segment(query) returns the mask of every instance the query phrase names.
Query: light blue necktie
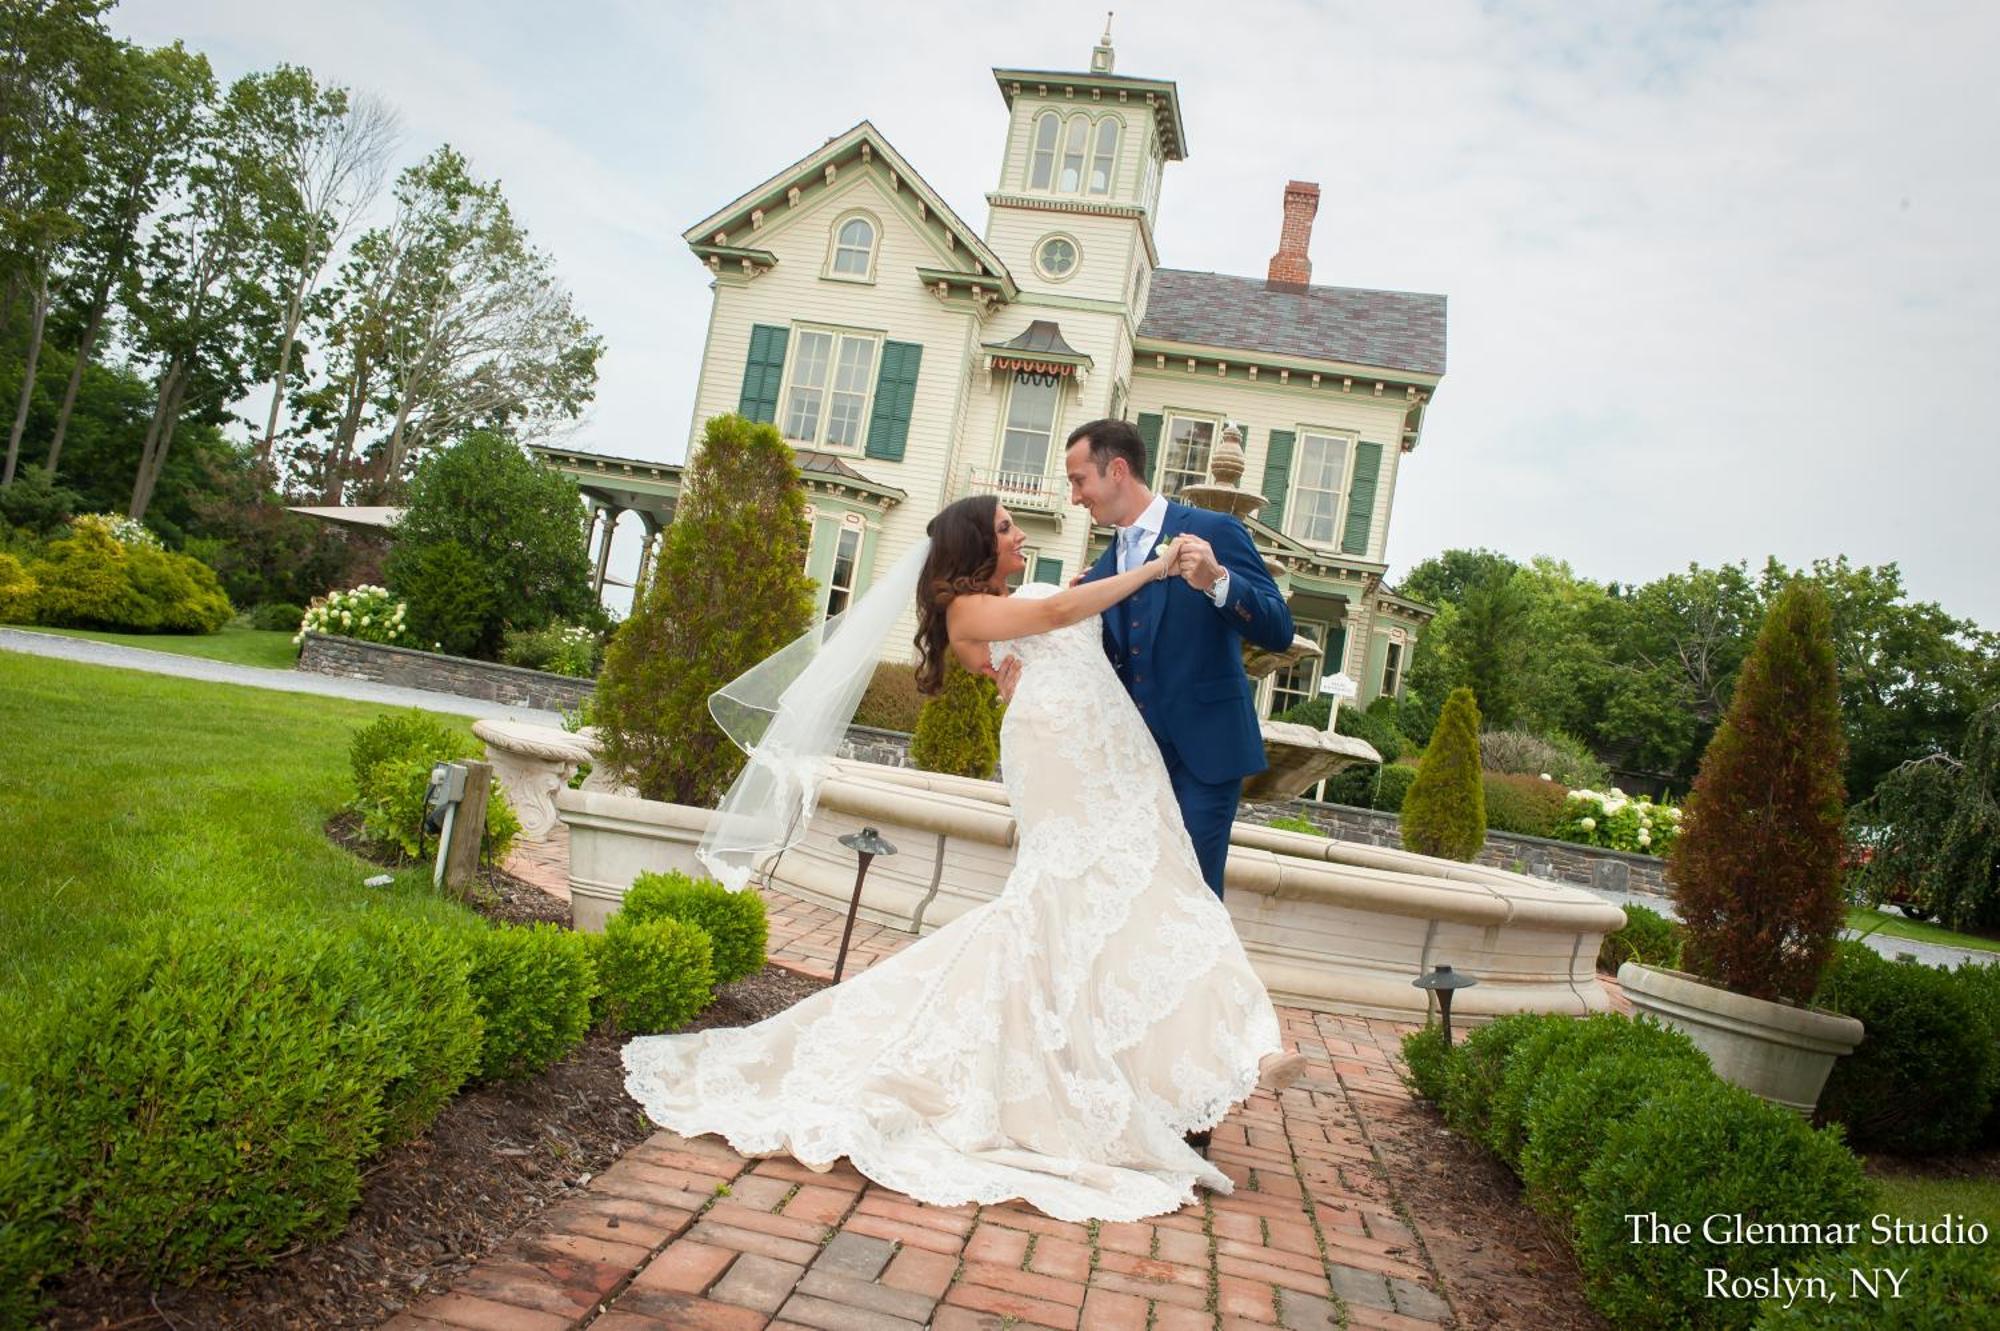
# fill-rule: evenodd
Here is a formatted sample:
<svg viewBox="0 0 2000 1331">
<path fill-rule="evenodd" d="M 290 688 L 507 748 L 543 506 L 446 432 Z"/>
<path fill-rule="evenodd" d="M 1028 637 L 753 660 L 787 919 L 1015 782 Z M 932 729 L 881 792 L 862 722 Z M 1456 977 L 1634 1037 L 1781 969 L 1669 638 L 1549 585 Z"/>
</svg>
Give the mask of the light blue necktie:
<svg viewBox="0 0 2000 1331">
<path fill-rule="evenodd" d="M 1141 559 L 1140 547 L 1146 534 L 1146 529 L 1137 525 L 1123 529 L 1119 536 L 1121 551 L 1119 572 L 1125 572 L 1137 566 Z"/>
</svg>

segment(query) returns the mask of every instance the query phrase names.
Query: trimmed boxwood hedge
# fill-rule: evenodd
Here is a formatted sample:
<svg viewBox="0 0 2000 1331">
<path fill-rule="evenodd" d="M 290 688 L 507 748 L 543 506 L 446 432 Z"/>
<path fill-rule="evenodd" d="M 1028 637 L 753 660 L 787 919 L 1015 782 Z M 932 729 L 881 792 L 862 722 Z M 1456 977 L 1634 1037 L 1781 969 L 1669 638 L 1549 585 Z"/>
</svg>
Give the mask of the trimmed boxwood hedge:
<svg viewBox="0 0 2000 1331">
<path fill-rule="evenodd" d="M 763 900 L 755 891 L 730 891 L 711 879 L 695 880 L 679 872 L 639 874 L 624 898 L 618 913 L 632 923 L 670 917 L 700 927 L 710 936 L 715 985 L 727 985 L 761 970 L 765 964 L 769 927 Z"/>
</svg>

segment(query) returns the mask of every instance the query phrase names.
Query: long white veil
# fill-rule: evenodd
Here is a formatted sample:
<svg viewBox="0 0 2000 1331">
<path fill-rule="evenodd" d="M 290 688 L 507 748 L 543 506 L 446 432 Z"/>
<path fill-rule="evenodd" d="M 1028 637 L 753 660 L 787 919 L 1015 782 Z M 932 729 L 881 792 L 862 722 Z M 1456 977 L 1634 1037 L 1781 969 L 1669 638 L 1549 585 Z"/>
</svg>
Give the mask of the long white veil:
<svg viewBox="0 0 2000 1331">
<path fill-rule="evenodd" d="M 919 577 L 932 543 L 927 536 L 908 552 L 853 605 L 804 634 L 709 696 L 709 711 L 719 725 L 750 759 L 719 805 L 696 852 L 703 865 L 730 891 L 742 890 L 762 863 L 801 840 L 812 816 L 818 792 L 881 656 L 883 644 L 903 611 L 913 605 Z"/>
</svg>

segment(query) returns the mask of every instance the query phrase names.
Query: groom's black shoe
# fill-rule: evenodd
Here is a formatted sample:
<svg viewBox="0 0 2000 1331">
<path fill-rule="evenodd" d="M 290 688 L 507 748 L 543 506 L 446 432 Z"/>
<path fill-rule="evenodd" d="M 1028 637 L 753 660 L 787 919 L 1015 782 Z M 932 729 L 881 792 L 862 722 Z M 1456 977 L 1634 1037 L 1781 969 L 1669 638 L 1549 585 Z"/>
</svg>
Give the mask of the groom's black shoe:
<svg viewBox="0 0 2000 1331">
<path fill-rule="evenodd" d="M 1202 1131 L 1185 1134 L 1184 1139 L 1189 1146 L 1205 1158 L 1209 1148 L 1211 1135 L 1210 1131 Z"/>
</svg>

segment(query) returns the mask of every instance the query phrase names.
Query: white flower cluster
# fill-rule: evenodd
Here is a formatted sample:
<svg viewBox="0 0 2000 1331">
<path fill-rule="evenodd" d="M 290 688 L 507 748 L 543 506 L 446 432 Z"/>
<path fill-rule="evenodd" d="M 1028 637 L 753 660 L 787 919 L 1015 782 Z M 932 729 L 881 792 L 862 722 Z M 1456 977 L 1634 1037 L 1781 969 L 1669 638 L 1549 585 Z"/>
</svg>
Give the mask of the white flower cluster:
<svg viewBox="0 0 2000 1331">
<path fill-rule="evenodd" d="M 1582 816 L 1576 818 L 1575 827 L 1586 835 L 1595 834 L 1601 822 L 1615 847 L 1627 848 L 1634 843 L 1639 851 L 1650 851 L 1656 839 L 1669 842 L 1678 832 L 1683 813 L 1678 807 L 1656 804 L 1644 797 L 1634 798 L 1613 786 L 1604 792 L 1576 788 L 1569 793 L 1569 807 L 1572 816 L 1580 812 Z M 1621 846 L 1620 837 L 1630 837 L 1630 843 Z"/>
<path fill-rule="evenodd" d="M 346 591 L 334 592 L 315 600 L 306 611 L 294 642 L 300 644 L 308 631 L 389 643 L 401 642 L 406 636 L 406 603 L 392 598 L 387 589 L 373 584 L 363 584 Z"/>
<path fill-rule="evenodd" d="M 160 539 L 142 523 L 127 516 L 108 513 L 93 513 L 75 516 L 70 523 L 72 530 L 97 530 L 127 548 L 163 549 Z"/>
</svg>

